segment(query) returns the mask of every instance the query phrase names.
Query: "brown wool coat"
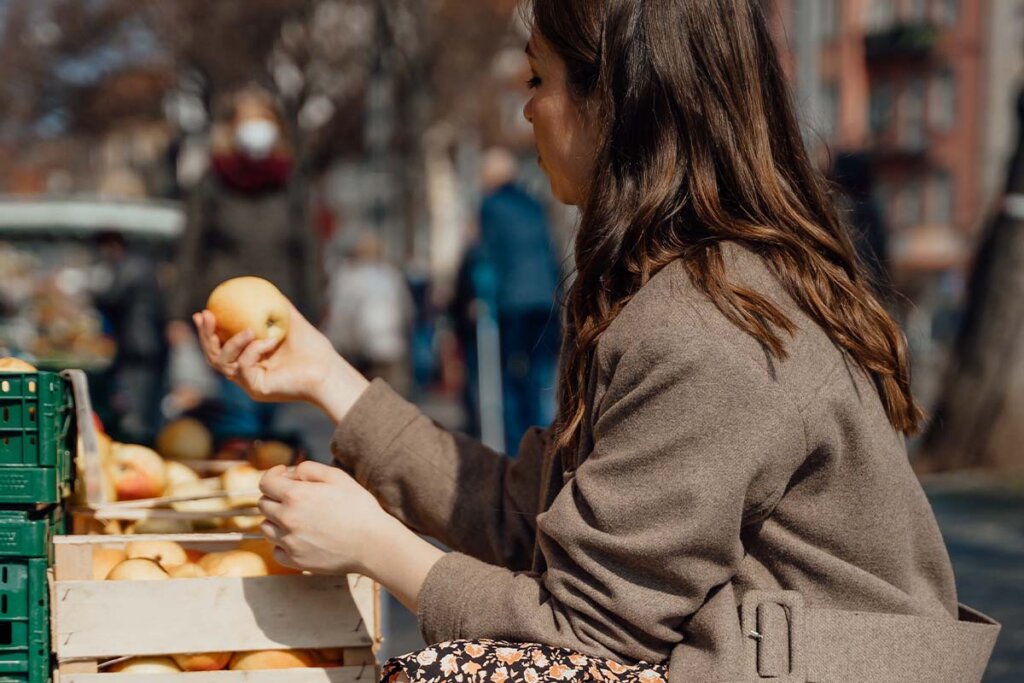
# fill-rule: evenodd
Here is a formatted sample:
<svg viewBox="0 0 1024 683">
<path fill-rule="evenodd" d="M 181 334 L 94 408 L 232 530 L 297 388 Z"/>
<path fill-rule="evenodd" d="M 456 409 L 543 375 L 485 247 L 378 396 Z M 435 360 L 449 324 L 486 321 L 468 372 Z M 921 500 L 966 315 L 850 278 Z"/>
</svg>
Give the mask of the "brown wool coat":
<svg viewBox="0 0 1024 683">
<path fill-rule="evenodd" d="M 544 431 L 532 430 L 523 439 L 518 460 L 509 459 L 464 436 L 441 429 L 379 381 L 373 383 L 339 427 L 333 443 L 334 456 L 401 521 L 455 549 L 432 568 L 420 595 L 419 620 L 426 642 L 482 638 L 550 644 L 623 661 L 670 662 L 670 681 L 747 681 L 749 661 L 737 607 L 750 589 L 800 591 L 806 606 L 929 617 L 944 625 L 956 624 L 958 606 L 951 564 L 930 506 L 909 465 L 902 436 L 891 428 L 872 381 L 832 344 L 820 327 L 801 312 L 758 256 L 736 245 L 724 249 L 729 277 L 773 299 L 798 326 L 784 362 L 772 362 L 754 340 L 730 323 L 693 285 L 678 262 L 663 269 L 629 303 L 600 339 L 578 469 L 571 471 L 550 456 Z M 866 669 L 860 681 L 884 679 Z"/>
</svg>

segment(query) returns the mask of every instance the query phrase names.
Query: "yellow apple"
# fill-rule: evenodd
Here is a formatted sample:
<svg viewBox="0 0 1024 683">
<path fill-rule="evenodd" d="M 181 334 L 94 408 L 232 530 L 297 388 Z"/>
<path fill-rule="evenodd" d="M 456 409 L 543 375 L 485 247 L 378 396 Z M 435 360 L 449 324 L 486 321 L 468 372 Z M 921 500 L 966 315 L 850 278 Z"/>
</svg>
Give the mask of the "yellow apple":
<svg viewBox="0 0 1024 683">
<path fill-rule="evenodd" d="M 194 418 L 180 418 L 167 424 L 158 434 L 156 440 L 156 449 L 163 457 L 174 460 L 204 460 L 210 458 L 213 452 L 213 439 L 208 429 L 198 420 Z"/>
<path fill-rule="evenodd" d="M 217 653 L 178 654 L 172 655 L 173 660 L 181 670 L 186 672 L 209 671 L 215 671 L 224 669 L 228 664 L 233 653 L 227 652 L 219 652 Z"/>
<path fill-rule="evenodd" d="M 125 551 L 118 549 L 98 547 L 93 550 L 92 560 L 93 574 L 93 580 L 105 580 L 113 568 L 127 559 Z"/>
<path fill-rule="evenodd" d="M 314 666 L 314 659 L 307 650 L 263 650 L 262 651 L 240 652 L 233 655 L 229 664 L 229 670 L 266 670 L 277 669 L 306 668 Z"/>
<path fill-rule="evenodd" d="M 112 665 L 107 671 L 115 673 L 156 674 L 181 672 L 181 670 L 171 657 L 161 656 L 153 656 L 149 657 L 137 657 Z"/>
<path fill-rule="evenodd" d="M 168 485 L 168 489 L 172 489 L 176 486 L 184 483 L 199 481 L 200 478 L 198 474 L 188 466 L 176 461 L 170 460 L 165 461 L 165 472 Z"/>
<path fill-rule="evenodd" d="M 198 564 L 212 577 L 250 577 L 265 576 L 269 574 L 266 563 L 260 555 L 254 552 L 239 550 L 226 551 L 209 553 L 199 560 Z"/>
<path fill-rule="evenodd" d="M 188 560 L 187 555 L 181 545 L 172 541 L 133 541 L 127 544 L 125 551 L 128 559 L 141 558 L 147 558 L 156 561 L 165 570 L 185 564 Z"/>
<path fill-rule="evenodd" d="M 290 305 L 286 297 L 269 281 L 255 277 L 240 277 L 225 281 L 216 287 L 210 295 L 206 307 L 216 318 L 216 333 L 222 344 L 244 330 L 252 330 L 256 339 L 283 338 L 287 335 L 290 322 Z"/>
<path fill-rule="evenodd" d="M 167 483 L 164 461 L 155 451 L 140 445 L 113 443 L 111 447 L 110 458 L 111 475 L 118 500 L 130 500 L 159 497 L 164 493 Z"/>
<path fill-rule="evenodd" d="M 260 497 L 259 486 L 264 472 L 248 464 L 240 464 L 234 466 L 222 473 L 221 478 L 223 489 L 229 493 L 228 502 L 231 507 L 249 507 L 257 505 Z"/>
<path fill-rule="evenodd" d="M 123 580 L 137 581 L 162 580 L 170 578 L 167 573 L 156 560 L 145 558 L 126 559 L 112 568 L 106 579 L 118 581 Z"/>
<path fill-rule="evenodd" d="M 11 357 L 0 358 L 0 372 L 19 373 L 28 373 L 37 372 L 37 368 L 29 363 L 20 359 Z"/>
<path fill-rule="evenodd" d="M 258 515 L 239 515 L 222 520 L 221 528 L 227 531 L 250 532 L 255 532 L 265 519 L 265 517 Z"/>
<path fill-rule="evenodd" d="M 176 579 L 195 578 L 203 578 L 208 576 L 207 572 L 197 564 L 193 562 L 185 562 L 187 563 L 168 569 L 169 576 Z"/>
<path fill-rule="evenodd" d="M 256 553 L 262 557 L 271 575 L 279 575 L 302 574 L 301 570 L 286 566 L 279 563 L 275 560 L 273 555 L 274 545 L 267 540 L 263 539 L 245 539 L 240 542 L 238 549 Z"/>
<path fill-rule="evenodd" d="M 290 465 L 295 454 L 294 449 L 290 446 L 280 441 L 271 440 L 269 441 L 257 441 L 253 443 L 250 460 L 255 467 L 261 470 L 266 470 L 278 465 Z"/>
</svg>

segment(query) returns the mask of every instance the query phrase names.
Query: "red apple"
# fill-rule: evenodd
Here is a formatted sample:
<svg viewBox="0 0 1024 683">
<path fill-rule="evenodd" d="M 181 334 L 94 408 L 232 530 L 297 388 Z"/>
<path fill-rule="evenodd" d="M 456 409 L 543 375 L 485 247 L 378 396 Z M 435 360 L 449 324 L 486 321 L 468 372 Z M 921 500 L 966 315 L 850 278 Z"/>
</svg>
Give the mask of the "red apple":
<svg viewBox="0 0 1024 683">
<path fill-rule="evenodd" d="M 118 501 L 160 497 L 163 493 L 167 483 L 164 461 L 156 452 L 144 446 L 114 443 L 111 447 L 110 458 L 110 469 Z"/>
</svg>

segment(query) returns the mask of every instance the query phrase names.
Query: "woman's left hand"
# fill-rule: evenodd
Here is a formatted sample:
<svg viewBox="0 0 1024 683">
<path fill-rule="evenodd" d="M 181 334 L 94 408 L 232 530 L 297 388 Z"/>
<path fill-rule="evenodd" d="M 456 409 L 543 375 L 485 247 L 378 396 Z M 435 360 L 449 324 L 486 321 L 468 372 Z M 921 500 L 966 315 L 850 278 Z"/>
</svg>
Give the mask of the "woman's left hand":
<svg viewBox="0 0 1024 683">
<path fill-rule="evenodd" d="M 377 500 L 343 470 L 307 460 L 291 470 L 280 465 L 267 471 L 259 485 L 263 496 L 257 505 L 266 518 L 261 527 L 264 534 L 275 545 L 274 558 L 282 564 L 315 573 L 330 574 L 353 573 L 368 574 L 368 563 L 378 552 L 377 548 L 399 522 L 382 509 Z"/>
</svg>

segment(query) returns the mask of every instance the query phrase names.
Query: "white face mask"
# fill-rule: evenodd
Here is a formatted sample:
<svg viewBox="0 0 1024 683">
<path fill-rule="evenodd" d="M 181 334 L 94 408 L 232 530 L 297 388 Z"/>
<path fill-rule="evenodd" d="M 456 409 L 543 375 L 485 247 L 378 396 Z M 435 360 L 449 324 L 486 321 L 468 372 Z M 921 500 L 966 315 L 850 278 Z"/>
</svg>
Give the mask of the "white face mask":
<svg viewBox="0 0 1024 683">
<path fill-rule="evenodd" d="M 235 141 L 239 149 L 247 156 L 252 159 L 257 160 L 265 158 L 270 154 L 278 140 L 279 133 L 276 125 L 269 121 L 261 119 L 246 120 L 238 125 L 235 132 Z"/>
</svg>

